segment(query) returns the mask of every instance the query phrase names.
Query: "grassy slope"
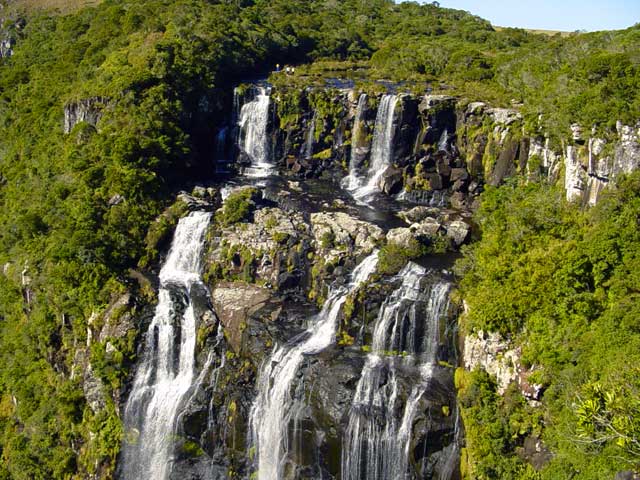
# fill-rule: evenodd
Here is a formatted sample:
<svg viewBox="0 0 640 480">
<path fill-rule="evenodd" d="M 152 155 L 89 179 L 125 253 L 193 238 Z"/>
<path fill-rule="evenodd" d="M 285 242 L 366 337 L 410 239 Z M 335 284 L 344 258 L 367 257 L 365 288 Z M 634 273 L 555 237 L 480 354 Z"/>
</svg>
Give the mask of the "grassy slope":
<svg viewBox="0 0 640 480">
<path fill-rule="evenodd" d="M 9 12 L 20 11 L 25 11 L 29 12 L 36 11 L 51 11 L 66 14 L 74 12 L 88 6 L 94 6 L 100 3 L 103 0 L 16 0 L 7 2 L 7 8 Z"/>
</svg>

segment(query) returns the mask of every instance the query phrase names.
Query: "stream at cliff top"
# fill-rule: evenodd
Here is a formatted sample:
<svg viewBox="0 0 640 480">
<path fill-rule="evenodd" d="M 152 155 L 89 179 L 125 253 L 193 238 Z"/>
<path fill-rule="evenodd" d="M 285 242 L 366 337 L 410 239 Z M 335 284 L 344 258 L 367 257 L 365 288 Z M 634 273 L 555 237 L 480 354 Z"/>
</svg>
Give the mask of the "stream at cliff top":
<svg viewBox="0 0 640 480">
<path fill-rule="evenodd" d="M 164 480 L 170 477 L 176 420 L 184 399 L 192 388 L 195 378 L 195 355 L 197 320 L 193 300 L 193 296 L 207 296 L 206 289 L 200 278 L 201 261 L 205 233 L 212 214 L 204 212 L 194 212 L 179 221 L 168 257 L 160 272 L 160 285 L 158 305 L 146 336 L 145 347 L 124 412 L 126 435 L 122 453 L 121 476 L 122 480 Z"/>
<path fill-rule="evenodd" d="M 288 432 L 290 420 L 296 421 L 294 403 L 299 400 L 291 396 L 291 389 L 298 369 L 305 356 L 317 354 L 334 343 L 337 327 L 338 316 L 347 296 L 365 281 L 377 267 L 378 255 L 377 251 L 364 259 L 355 269 L 347 286 L 339 287 L 333 290 L 309 330 L 294 338 L 285 345 L 277 346 L 262 368 L 257 384 L 258 394 L 251 412 L 251 434 L 252 448 L 256 453 L 256 467 L 259 480 L 278 480 L 283 478 L 290 442 Z"/>
</svg>

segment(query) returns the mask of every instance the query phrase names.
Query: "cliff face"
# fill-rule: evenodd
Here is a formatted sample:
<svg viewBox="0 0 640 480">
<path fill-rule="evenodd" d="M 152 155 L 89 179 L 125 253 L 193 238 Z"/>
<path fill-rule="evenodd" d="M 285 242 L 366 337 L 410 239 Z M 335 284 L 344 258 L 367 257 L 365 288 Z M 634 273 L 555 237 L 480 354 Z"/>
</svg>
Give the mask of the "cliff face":
<svg viewBox="0 0 640 480">
<path fill-rule="evenodd" d="M 565 156 L 565 187 L 568 201 L 578 201 L 591 205 L 595 205 L 602 190 L 611 182 L 621 175 L 630 173 L 640 167 L 640 125 L 633 127 L 616 122 L 616 134 L 606 138 L 599 138 L 594 131 L 588 138 L 584 138 L 581 128 L 577 125 L 572 126 L 574 145 L 567 146 Z"/>
<path fill-rule="evenodd" d="M 494 108 L 480 102 L 468 103 L 444 95 L 425 95 L 399 94 L 393 117 L 395 135 L 391 163 L 379 180 L 379 189 L 390 196 L 403 192 L 404 198 L 421 203 L 428 203 L 447 194 L 453 207 L 460 208 L 470 207 L 484 184 L 497 186 L 510 176 L 521 175 L 532 181 L 542 180 L 565 185 L 567 200 L 594 205 L 603 188 L 620 175 L 637 169 L 640 164 L 639 127 L 617 123 L 615 132 L 593 132 L 586 136 L 582 127 L 575 125 L 559 136 L 561 145 L 553 145 L 543 132 L 529 132 L 518 109 Z M 380 94 L 368 94 L 354 89 L 309 88 L 274 90 L 272 112 L 274 120 L 270 128 L 273 150 L 280 166 L 303 178 L 316 177 L 324 174 L 338 178 L 347 174 L 350 167 L 367 168 L 370 161 L 373 137 Z"/>
<path fill-rule="evenodd" d="M 638 168 L 640 160 L 639 130 L 621 124 L 615 137 L 584 138 L 576 127 L 560 149 L 542 135 L 527 135 L 523 118 L 517 109 L 492 108 L 482 102 L 467 103 L 450 96 L 366 93 L 350 89 L 313 88 L 261 89 L 237 90 L 231 124 L 218 131 L 215 159 L 220 167 L 246 175 L 232 176 L 232 183 L 181 195 L 182 210 L 216 210 L 207 234 L 202 276 L 208 291 L 189 292 L 180 301 L 181 308 L 196 302 L 194 383 L 177 408 L 171 478 L 268 478 L 271 453 L 278 458 L 279 478 L 362 478 L 364 437 L 371 436 L 372 461 L 394 457 L 408 478 L 458 478 L 462 440 L 453 371 L 458 362 L 468 369 L 482 368 L 496 377 L 501 395 L 514 383 L 532 408 L 538 408 L 542 387 L 534 381 L 537 370 L 521 361 L 521 349 L 492 331 L 457 339 L 456 306 L 449 300 L 452 260 L 445 252 L 454 252 L 471 237 L 471 214 L 485 185 L 497 186 L 509 177 L 520 176 L 531 182 L 563 183 L 568 200 L 594 205 L 603 188 L 616 177 Z M 117 321 L 103 320 L 109 326 L 90 336 L 89 344 L 98 343 L 107 358 L 117 353 L 125 336 L 133 337 L 130 312 L 136 302 L 126 295 L 108 309 L 124 313 Z M 76 361 L 85 371 L 82 383 L 92 410 L 104 410 L 106 390 L 84 353 Z M 104 99 L 90 99 L 65 108 L 65 131 L 80 121 L 97 125 Z M 354 288 L 351 272 L 380 248 L 377 272 Z M 375 204 L 363 209 L 357 190 L 347 189 L 350 176 L 376 191 Z M 532 462 L 540 468 L 550 459 L 548 451 L 536 437 Z M 304 349 L 329 323 L 333 324 L 321 347 Z M 125 445 L 139 437 L 141 426 L 125 425 Z M 109 393 L 123 412 L 128 387 Z M 286 412 L 280 419 L 278 407 L 268 401 L 282 394 Z M 425 324 L 436 304 L 441 308 L 432 325 Z M 294 362 L 294 373 L 284 381 L 281 372 Z M 259 412 L 267 411 L 274 423 L 267 428 Z M 265 438 L 277 448 L 276 453 L 265 452 Z M 332 315 L 336 292 L 345 292 Z M 264 171 L 279 175 L 252 180 Z M 411 288 L 404 283 L 414 274 L 417 278 Z M 394 107 L 381 116 L 383 102 Z M 388 144 L 380 146 L 383 126 Z M 148 327 L 149 314 L 137 330 Z M 402 452 L 392 444 L 402 438 Z M 383 158 L 380 172 L 371 170 Z"/>
</svg>

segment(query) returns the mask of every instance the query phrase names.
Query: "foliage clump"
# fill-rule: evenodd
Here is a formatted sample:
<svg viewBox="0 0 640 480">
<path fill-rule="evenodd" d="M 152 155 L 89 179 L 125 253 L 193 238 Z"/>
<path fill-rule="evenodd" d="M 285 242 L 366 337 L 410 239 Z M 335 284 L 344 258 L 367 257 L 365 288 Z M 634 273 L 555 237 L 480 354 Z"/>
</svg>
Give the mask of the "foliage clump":
<svg viewBox="0 0 640 480">
<path fill-rule="evenodd" d="M 220 225 L 224 227 L 232 225 L 248 219 L 255 205 L 254 200 L 258 192 L 256 188 L 245 188 L 231 193 L 224 203 L 223 208 L 216 213 L 216 220 Z"/>
<path fill-rule="evenodd" d="M 466 331 L 482 330 L 497 331 L 510 338 L 522 349 L 522 361 L 525 367 L 536 365 L 545 392 L 538 412 L 546 418 L 535 427 L 554 456 L 540 474 L 541 479 L 565 478 L 577 475 L 585 479 L 612 478 L 623 464 L 632 469 L 639 469 L 640 423 L 638 417 L 640 382 L 636 365 L 640 364 L 640 304 L 638 294 L 640 263 L 640 174 L 634 173 L 606 193 L 595 208 L 583 211 L 566 202 L 560 188 L 539 184 L 519 185 L 513 182 L 498 188 L 490 188 L 482 195 L 482 205 L 475 218 L 482 230 L 481 241 L 464 248 L 464 257 L 457 263 L 457 273 L 462 276 L 461 290 L 469 311 L 462 328 Z M 465 385 L 460 396 L 473 466 L 487 478 L 503 478 L 503 469 L 526 468 L 517 456 L 518 442 L 513 442 L 514 432 L 505 427 L 522 418 L 522 412 L 509 412 L 500 406 L 506 400 L 495 395 L 495 386 L 475 374 L 472 378 L 473 395 Z"/>
</svg>

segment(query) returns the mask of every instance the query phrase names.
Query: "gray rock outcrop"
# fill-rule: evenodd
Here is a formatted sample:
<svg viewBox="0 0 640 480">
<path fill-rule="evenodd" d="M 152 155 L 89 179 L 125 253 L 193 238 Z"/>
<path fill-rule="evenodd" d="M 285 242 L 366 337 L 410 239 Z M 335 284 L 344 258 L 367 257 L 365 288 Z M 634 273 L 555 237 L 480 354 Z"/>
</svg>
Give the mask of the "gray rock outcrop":
<svg viewBox="0 0 640 480">
<path fill-rule="evenodd" d="M 69 134 L 75 125 L 81 122 L 85 122 L 96 127 L 103 114 L 103 110 L 108 103 L 108 99 L 101 97 L 92 97 L 65 105 L 64 110 L 64 133 Z"/>
</svg>

